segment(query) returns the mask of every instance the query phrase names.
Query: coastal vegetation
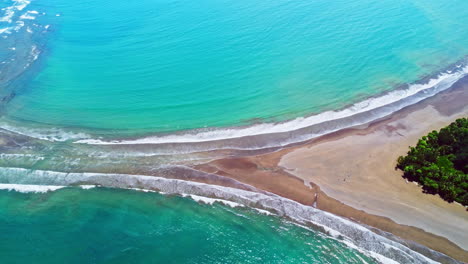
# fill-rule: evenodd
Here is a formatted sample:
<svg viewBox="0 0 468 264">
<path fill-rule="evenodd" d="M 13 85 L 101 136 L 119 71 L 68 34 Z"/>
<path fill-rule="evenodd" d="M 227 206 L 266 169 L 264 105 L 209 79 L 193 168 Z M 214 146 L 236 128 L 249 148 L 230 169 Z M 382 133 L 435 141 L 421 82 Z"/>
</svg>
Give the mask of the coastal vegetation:
<svg viewBox="0 0 468 264">
<path fill-rule="evenodd" d="M 411 147 L 406 156 L 402 156 L 398 158 L 397 168 L 404 172 L 403 177 L 411 181 L 417 182 L 423 186 L 425 192 L 434 194 L 438 194 L 444 199 L 450 202 L 456 201 L 466 206 L 468 205 L 468 118 L 460 118 L 446 127 L 442 128 L 439 132 L 433 131 L 420 139 L 415 147 Z"/>
</svg>

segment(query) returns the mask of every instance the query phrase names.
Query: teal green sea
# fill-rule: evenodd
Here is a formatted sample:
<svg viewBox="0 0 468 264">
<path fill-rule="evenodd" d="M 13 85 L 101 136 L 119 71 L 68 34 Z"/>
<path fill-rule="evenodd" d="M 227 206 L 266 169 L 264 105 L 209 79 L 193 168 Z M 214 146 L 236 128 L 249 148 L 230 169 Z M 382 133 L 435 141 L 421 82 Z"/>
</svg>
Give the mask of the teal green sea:
<svg viewBox="0 0 468 264">
<path fill-rule="evenodd" d="M 1 34 L 9 40 L 32 35 L 24 49 L 31 50 L 31 45 L 36 45 L 39 60 L 28 75 L 17 84 L 20 88 L 5 110 L 7 120 L 23 121 L 23 125 L 49 125 L 53 127 L 75 127 L 102 134 L 115 133 L 127 136 L 144 133 L 167 132 L 197 128 L 244 125 L 264 121 L 278 121 L 340 108 L 404 84 L 417 81 L 424 76 L 436 73 L 468 54 L 468 2 L 464 0 L 355 1 L 223 0 L 184 1 L 178 0 L 143 0 L 139 1 L 105 0 L 66 1 L 62 0 L 33 0 L 23 10 L 15 12 L 11 24 L 0 22 L 0 28 L 13 25 L 16 19 L 27 25 L 18 31 L 10 30 L 11 34 Z M 20 67 L 20 46 L 10 55 L 17 60 L 1 67 Z M 0 7 L 26 2 L 25 0 L 1 0 Z M 28 14 L 36 19 L 32 20 L 18 18 L 27 10 L 39 12 Z M 5 45 L 16 45 L 2 41 L 1 48 L 6 50 Z M 33 33 L 26 33 L 28 25 Z"/>
<path fill-rule="evenodd" d="M 278 217 L 263 215 L 251 209 L 227 207 L 217 203 L 213 205 L 200 204 L 187 198 L 126 190 L 66 188 L 46 193 L 22 193 L 11 191 L 0 190 L 0 253 L 1 263 L 196 263 L 364 263 L 375 263 L 372 259 L 318 232 L 300 227 Z"/>
<path fill-rule="evenodd" d="M 0 188 L 0 263 L 371 263 L 375 262 L 352 247 L 315 230 L 302 227 L 279 217 L 260 214 L 253 209 L 201 204 L 187 198 L 103 187 L 86 190 L 75 187 L 69 187 L 46 193 L 7 191 L 9 185 L 34 184 L 55 184 L 62 185 L 88 183 L 127 188 L 141 185 L 147 175 L 181 179 L 193 177 L 192 165 L 221 157 L 250 154 L 307 140 L 325 133 L 375 120 L 444 90 L 468 73 L 468 0 L 260 0 L 134 0 L 0 0 Z M 317 210 L 313 214 L 299 206 L 284 207 L 276 199 L 271 207 L 291 210 L 287 216 L 298 215 L 307 219 L 317 216 L 318 223 L 337 232 L 345 230 L 356 247 L 403 262 L 426 263 L 429 259 L 351 222 L 340 226 L 334 217 Z M 216 177 L 198 172 L 199 177 Z M 175 187 L 166 182 L 165 189 Z"/>
</svg>

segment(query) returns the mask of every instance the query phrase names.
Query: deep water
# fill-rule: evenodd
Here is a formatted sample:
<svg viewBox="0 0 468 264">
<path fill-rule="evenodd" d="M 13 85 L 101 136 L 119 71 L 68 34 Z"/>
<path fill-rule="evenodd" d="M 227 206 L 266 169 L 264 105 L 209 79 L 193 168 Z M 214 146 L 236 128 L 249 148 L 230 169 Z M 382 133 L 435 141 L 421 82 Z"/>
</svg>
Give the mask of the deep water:
<svg viewBox="0 0 468 264">
<path fill-rule="evenodd" d="M 196 202 L 188 198 L 127 190 L 99 188 L 85 190 L 80 188 L 67 188 L 45 193 L 23 193 L 12 191 L 0 190 L 0 255 L 1 263 L 212 263 L 364 263 L 375 263 L 372 259 L 319 232 L 298 226 L 279 217 L 263 215 L 249 208 L 233 208 L 217 203 L 210 205 Z"/>
<path fill-rule="evenodd" d="M 371 121 L 445 90 L 468 73 L 468 1 L 464 0 L 354 0 L 261 0 L 145 0 L 135 1 L 113 0 L 0 0 L 0 184 L 79 184 L 83 181 L 98 180 L 115 187 L 142 186 L 138 174 L 182 179 L 194 171 L 188 166 L 224 156 L 242 155 L 303 141 L 322 134 Z M 374 262 L 370 258 L 323 233 L 294 224 L 280 217 L 263 215 L 253 209 L 201 204 L 187 198 L 126 190 L 101 188 L 85 189 L 67 187 L 51 192 L 23 192 L 0 190 L 0 263 L 353 263 Z M 350 222 L 352 239 L 374 252 L 383 252 L 390 258 L 424 263 L 428 260 L 399 244 L 395 251 L 392 243 Z M 336 232 L 345 230 L 333 217 L 323 217 L 323 224 Z M 293 204 L 291 211 L 306 218 L 315 214 Z M 93 172 L 127 174 L 114 176 L 95 176 Z M 161 183 L 170 190 L 171 183 Z"/>
</svg>

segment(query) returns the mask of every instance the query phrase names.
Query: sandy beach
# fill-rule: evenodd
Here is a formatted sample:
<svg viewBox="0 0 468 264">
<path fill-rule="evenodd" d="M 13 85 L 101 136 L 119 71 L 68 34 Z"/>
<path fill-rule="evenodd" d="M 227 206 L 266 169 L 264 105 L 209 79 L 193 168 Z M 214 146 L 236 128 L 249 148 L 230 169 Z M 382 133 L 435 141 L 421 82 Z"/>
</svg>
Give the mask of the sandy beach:
<svg viewBox="0 0 468 264">
<path fill-rule="evenodd" d="M 135 187 L 143 189 L 151 188 L 130 175 L 154 176 L 235 188 L 260 193 L 268 192 L 348 219 L 368 227 L 375 232 L 441 263 L 454 263 L 453 258 L 468 264 L 468 213 L 465 207 L 455 203 L 448 203 L 438 196 L 423 193 L 421 187 L 402 178 L 402 172 L 395 169 L 397 158 L 405 154 L 410 146 L 414 146 L 421 137 L 433 130 L 438 130 L 460 117 L 468 117 L 468 75 L 447 90 L 382 118 L 366 124 L 339 130 L 343 126 L 350 124 L 350 120 L 334 119 L 309 127 L 274 135 L 266 134 L 210 142 L 156 145 L 147 143 L 143 144 L 102 145 L 55 143 L 0 129 L 0 147 L 15 156 L 15 149 L 28 150 L 19 156 L 28 157 L 36 151 L 41 154 L 45 149 L 50 149 L 46 160 L 41 156 L 36 160 L 25 159 L 26 163 L 4 160 L 7 167 L 20 170 L 33 167 L 42 175 L 66 174 L 59 177 L 67 178 L 67 173 L 100 173 L 114 176 L 102 178 L 98 185 L 126 188 Z M 328 131 L 336 131 L 310 140 L 281 147 L 280 144 L 262 148 L 268 141 L 296 142 L 287 140 L 301 135 L 311 136 Z M 373 110 L 349 117 L 360 124 L 363 116 L 371 120 L 377 113 Z M 86 180 L 80 180 L 77 184 L 96 184 L 97 178 L 85 176 Z M 74 163 L 67 169 L 62 166 L 70 162 L 66 159 L 72 151 Z M 99 150 L 105 150 L 116 155 L 95 155 Z M 209 193 L 209 198 L 226 198 Z M 67 181 L 58 185 L 68 185 Z M 191 150 L 185 154 L 184 149 Z"/>
<path fill-rule="evenodd" d="M 279 164 L 292 174 L 306 181 L 317 183 L 327 195 L 355 208 L 377 215 L 388 217 L 401 224 L 419 227 L 431 233 L 446 237 L 463 248 L 468 250 L 468 236 L 461 230 L 468 230 L 467 214 L 464 207 L 455 203 L 449 204 L 436 195 L 428 195 L 423 193 L 420 187 L 413 183 L 409 183 L 401 178 L 401 171 L 395 170 L 397 157 L 406 153 L 408 145 L 414 145 L 420 136 L 432 130 L 446 125 L 460 115 L 447 117 L 441 116 L 434 107 L 429 106 L 414 112 L 402 119 L 383 124 L 361 134 L 351 135 L 295 150 L 282 158 Z M 427 120 L 428 115 L 433 118 Z"/>
<path fill-rule="evenodd" d="M 421 187 L 402 178 L 402 172 L 395 169 L 397 157 L 405 154 L 410 146 L 414 146 L 419 138 L 433 130 L 437 130 L 459 118 L 468 116 L 468 77 L 464 77 L 449 89 L 425 100 L 367 124 L 341 130 L 301 143 L 296 143 L 280 149 L 274 147 L 260 150 L 216 149 L 187 154 L 188 162 L 155 168 L 155 164 L 167 163 L 170 155 L 131 157 L 125 162 L 114 163 L 112 159 L 97 164 L 93 162 L 72 168 L 75 173 L 125 174 L 123 178 L 133 175 L 155 176 L 229 187 L 255 192 L 269 192 L 283 197 L 351 220 L 366 226 L 379 235 L 395 240 L 399 243 L 442 263 L 454 263 L 453 258 L 468 264 L 468 213 L 465 207 L 455 203 L 448 203 L 438 196 L 423 193 Z M 27 147 L 43 149 L 42 142 L 36 142 L 24 135 L 1 131 L 0 144 L 6 150 Z M 124 181 L 121 177 L 113 178 L 105 177 L 104 186 L 151 188 L 138 180 Z M 115 145 L 107 148 L 123 153 L 136 145 Z M 49 168 L 36 161 L 35 165 L 43 174 Z M 84 154 L 95 150 L 94 146 L 82 145 Z M 138 145 L 138 150 L 152 150 L 154 145 Z M 78 181 L 79 184 L 96 184 L 96 179 Z M 245 144 L 254 144 L 257 137 L 246 139 Z M 66 175 L 69 171 L 57 172 L 51 170 L 51 174 L 61 173 Z M 79 156 L 86 160 L 88 156 Z"/>
<path fill-rule="evenodd" d="M 468 206 L 465 202 L 464 167 L 464 124 L 439 135 L 437 144 L 431 139 L 401 163 L 409 180 L 422 176 L 427 188 L 403 178 L 404 171 L 396 169 L 397 161 L 422 137 L 468 114 L 468 0 L 358 1 L 155 1 L 93 0 L 85 2 L 60 0 L 0 0 L 0 209 L 0 263 L 174 263 L 385 264 L 468 264 Z M 424 193 L 428 188 L 460 203 L 449 203 L 437 195 Z M 432 167 L 420 166 L 423 160 L 431 160 Z"/>
<path fill-rule="evenodd" d="M 417 184 L 406 181 L 395 167 L 398 156 L 405 154 L 411 145 L 415 145 L 420 137 L 433 130 L 437 130 L 458 118 L 468 116 L 468 78 L 465 77 L 448 90 L 417 104 L 403 109 L 388 117 L 363 126 L 347 129 L 312 140 L 301 145 L 283 149 L 272 153 L 254 156 L 219 159 L 202 165 L 194 166 L 198 170 L 228 177 L 266 191 L 333 213 L 396 235 L 406 240 L 416 242 L 464 262 L 468 262 L 468 213 L 464 207 L 455 203 L 448 203 L 436 195 L 425 194 Z"/>
</svg>

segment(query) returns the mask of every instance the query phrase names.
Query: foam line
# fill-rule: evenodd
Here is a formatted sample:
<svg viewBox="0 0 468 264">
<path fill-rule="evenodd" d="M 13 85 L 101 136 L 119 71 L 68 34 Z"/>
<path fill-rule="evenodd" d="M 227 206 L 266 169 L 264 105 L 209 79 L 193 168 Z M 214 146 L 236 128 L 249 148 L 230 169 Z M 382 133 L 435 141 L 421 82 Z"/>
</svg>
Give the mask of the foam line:
<svg viewBox="0 0 468 264">
<path fill-rule="evenodd" d="M 33 138 L 49 141 L 71 141 L 77 144 L 104 145 L 173 144 L 192 144 L 187 148 L 171 148 L 175 154 L 181 151 L 185 153 L 221 149 L 249 150 L 283 146 L 304 141 L 343 129 L 368 123 L 391 114 L 405 107 L 419 102 L 449 88 L 456 82 L 468 74 L 468 65 L 461 64 L 456 66 L 450 71 L 445 71 L 434 78 L 430 79 L 423 83 L 409 85 L 406 89 L 397 89 L 376 97 L 369 98 L 341 110 L 323 112 L 319 114 L 306 117 L 301 117 L 288 121 L 277 123 L 264 123 L 243 127 L 218 128 L 195 130 L 165 135 L 159 135 L 133 139 L 110 140 L 93 136 L 79 131 L 68 131 L 58 128 L 30 128 L 17 125 L 4 120 L 0 122 L 0 128 L 18 134 Z"/>
<path fill-rule="evenodd" d="M 411 85 L 406 89 L 397 89 L 377 97 L 373 97 L 357 103 L 347 108 L 336 111 L 328 111 L 307 117 L 300 117 L 289 121 L 277 123 L 265 123 L 244 127 L 237 128 L 215 129 L 208 131 L 203 131 L 192 133 L 167 135 L 165 136 L 154 136 L 128 140 L 118 140 L 108 141 L 100 139 L 85 139 L 77 140 L 76 143 L 94 144 L 101 145 L 130 144 L 156 144 L 179 143 L 194 143 L 221 140 L 240 138 L 250 136 L 284 133 L 294 131 L 332 120 L 336 120 L 350 117 L 359 114 L 387 106 L 430 89 L 436 88 L 438 93 L 451 87 L 454 83 L 468 74 L 468 65 L 456 71 L 451 73 L 445 72 L 423 84 L 415 84 Z M 392 110 L 397 111 L 403 107 L 400 106 Z M 429 97 L 434 94 L 429 93 L 425 98 Z"/>
<path fill-rule="evenodd" d="M 51 191 L 54 191 L 65 187 L 66 186 L 61 186 L 41 185 L 33 185 L 13 184 L 0 184 L 0 190 L 17 191 L 15 192 L 28 193 L 32 192 L 35 193 L 43 193 Z"/>
<path fill-rule="evenodd" d="M 251 207 L 270 211 L 280 216 L 286 216 L 302 223 L 325 227 L 329 234 L 344 243 L 348 243 L 374 257 L 378 256 L 382 260 L 388 259 L 401 263 L 437 263 L 430 259 L 410 249 L 404 245 L 374 233 L 367 228 L 351 221 L 317 209 L 270 193 L 259 193 L 227 187 L 206 184 L 188 181 L 151 176 L 120 174 L 86 173 L 68 173 L 49 171 L 28 170 L 20 168 L 0 168 L 0 182 L 20 182 L 26 184 L 68 185 L 85 184 L 91 184 L 109 187 L 122 188 L 133 188 L 153 190 L 170 194 L 187 194 L 194 195 L 195 199 L 201 199 L 198 197 L 206 197 L 225 200 Z M 427 249 L 434 255 L 443 256 L 443 254 Z"/>
</svg>

